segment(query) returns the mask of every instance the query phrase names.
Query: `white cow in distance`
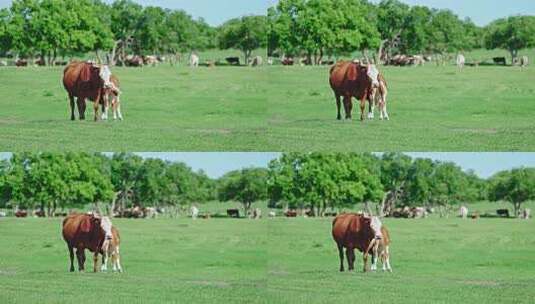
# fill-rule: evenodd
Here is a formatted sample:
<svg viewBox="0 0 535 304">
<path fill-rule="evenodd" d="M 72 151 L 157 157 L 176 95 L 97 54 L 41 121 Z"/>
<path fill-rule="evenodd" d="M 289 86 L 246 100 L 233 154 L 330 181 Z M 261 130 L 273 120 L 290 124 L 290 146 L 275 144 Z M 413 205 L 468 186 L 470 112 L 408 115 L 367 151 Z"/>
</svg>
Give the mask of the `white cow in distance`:
<svg viewBox="0 0 535 304">
<path fill-rule="evenodd" d="M 462 70 L 464 68 L 466 61 L 465 57 L 463 56 L 465 55 L 459 54 L 458 54 L 456 63 L 457 63 L 458 68 Z"/>
<path fill-rule="evenodd" d="M 465 206 L 461 206 L 459 211 L 460 215 L 460 216 L 462 219 L 466 219 L 468 216 L 468 212 L 469 214 L 468 208 Z"/>
<path fill-rule="evenodd" d="M 195 68 L 199 66 L 200 59 L 199 56 L 194 53 L 192 53 L 190 57 L 190 66 Z"/>
<path fill-rule="evenodd" d="M 192 206 L 190 210 L 192 219 L 195 220 L 198 218 L 199 214 L 199 210 L 196 206 Z"/>
</svg>

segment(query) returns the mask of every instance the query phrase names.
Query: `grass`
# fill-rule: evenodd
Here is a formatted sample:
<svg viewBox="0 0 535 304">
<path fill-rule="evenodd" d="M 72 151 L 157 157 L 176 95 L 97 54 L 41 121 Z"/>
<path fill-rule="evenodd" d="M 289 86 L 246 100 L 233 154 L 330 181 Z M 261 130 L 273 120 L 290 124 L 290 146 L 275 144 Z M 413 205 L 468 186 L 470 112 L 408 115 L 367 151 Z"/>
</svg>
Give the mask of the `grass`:
<svg viewBox="0 0 535 304">
<path fill-rule="evenodd" d="M 533 151 L 535 147 L 535 126 L 532 115 L 535 109 L 532 99 L 535 89 L 530 80 L 535 78 L 535 68 L 492 67 L 466 68 L 462 73 L 452 66 L 440 67 L 430 64 L 424 67 L 409 68 L 389 67 L 382 68 L 390 87 L 389 106 L 392 121 L 337 121 L 334 98 L 328 83 L 328 67 L 224 67 L 191 69 L 166 65 L 154 68 L 114 68 L 122 83 L 124 122 L 93 122 L 92 107 L 88 107 L 88 122 L 70 122 L 67 97 L 61 83 L 62 68 L 19 68 L 9 67 L 0 69 L 0 108 L 0 151 L 24 151 L 33 150 L 58 151 L 318 151 Z M 209 52 L 200 57 L 217 59 L 235 53 Z M 480 50 L 467 57 L 485 58 L 493 54 Z M 354 117 L 358 117 L 358 109 L 354 109 Z"/>
<path fill-rule="evenodd" d="M 452 66 L 442 67 L 428 65 L 424 67 L 387 67 L 381 68 L 389 84 L 389 110 L 391 121 L 358 121 L 359 109 L 354 107 L 354 121 L 337 121 L 335 100 L 328 83 L 328 67 L 274 67 L 269 70 L 270 83 L 268 137 L 269 146 L 272 150 L 295 151 L 411 151 L 531 151 L 535 148 L 535 127 L 531 113 L 535 112 L 535 104 L 530 100 L 535 91 L 530 79 L 535 78 L 535 69 L 520 70 L 520 68 L 502 67 L 490 67 L 468 68 L 461 72 Z"/>
<path fill-rule="evenodd" d="M 393 273 L 339 273 L 337 251 L 330 235 L 331 219 L 264 219 L 259 221 L 247 220 L 218 219 L 193 221 L 189 219 L 129 220 L 114 219 L 114 224 L 120 229 L 123 243 L 121 248 L 124 273 L 69 273 L 67 249 L 61 237 L 59 219 L 23 219 L 5 218 L 0 220 L 2 235 L 0 239 L 0 303 L 93 303 L 97 298 L 99 303 L 206 303 L 210 302 L 249 303 L 321 303 L 342 301 L 348 303 L 364 300 L 369 303 L 460 303 L 471 302 L 532 303 L 535 266 L 532 262 L 532 253 L 535 249 L 534 221 L 495 219 L 483 219 L 476 221 L 455 219 L 385 220 L 392 234 L 392 259 Z M 359 256 L 356 267 L 361 270 L 362 261 Z M 87 266 L 92 267 L 92 260 Z"/>
</svg>

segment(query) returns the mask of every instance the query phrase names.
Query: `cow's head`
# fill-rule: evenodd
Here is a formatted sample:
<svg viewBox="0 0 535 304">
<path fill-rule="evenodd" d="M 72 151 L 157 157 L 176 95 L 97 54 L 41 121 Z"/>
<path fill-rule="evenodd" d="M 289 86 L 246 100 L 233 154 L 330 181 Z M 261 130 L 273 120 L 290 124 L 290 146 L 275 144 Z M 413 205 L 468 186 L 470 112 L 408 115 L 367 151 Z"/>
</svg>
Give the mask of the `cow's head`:
<svg viewBox="0 0 535 304">
<path fill-rule="evenodd" d="M 93 215 L 86 215 L 82 221 L 81 226 L 81 231 L 85 233 L 89 233 L 93 231 L 101 225 L 101 220 L 100 218 Z"/>
<path fill-rule="evenodd" d="M 100 65 L 99 70 L 99 76 L 104 83 L 104 87 L 109 88 L 113 87 L 113 86 L 110 79 L 112 74 L 110 69 L 108 65 Z"/>
<path fill-rule="evenodd" d="M 100 225 L 101 229 L 104 231 L 106 240 L 111 240 L 112 238 L 112 225 L 111 221 L 109 217 L 106 216 L 101 218 Z"/>
</svg>

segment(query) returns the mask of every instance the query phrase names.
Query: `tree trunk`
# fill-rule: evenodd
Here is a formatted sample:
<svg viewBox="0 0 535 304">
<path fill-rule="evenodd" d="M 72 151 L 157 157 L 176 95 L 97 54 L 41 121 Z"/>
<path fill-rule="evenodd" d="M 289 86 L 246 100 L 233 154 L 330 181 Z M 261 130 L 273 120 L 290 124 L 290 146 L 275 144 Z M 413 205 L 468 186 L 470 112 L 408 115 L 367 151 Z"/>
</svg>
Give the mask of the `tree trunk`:
<svg viewBox="0 0 535 304">
<path fill-rule="evenodd" d="M 379 65 L 383 64 L 383 60 L 382 62 L 383 56 L 384 48 L 388 40 L 382 40 L 377 55 L 377 59 L 376 64 Z"/>
<path fill-rule="evenodd" d="M 365 212 L 369 215 L 371 215 L 369 216 L 373 215 L 373 211 L 372 213 L 369 203 L 369 201 L 365 201 L 364 205 L 365 204 L 364 208 L 365 206 Z"/>
<path fill-rule="evenodd" d="M 97 62 L 98 64 L 102 64 L 102 60 L 100 56 L 99 50 L 97 48 L 95 51 Z"/>
</svg>

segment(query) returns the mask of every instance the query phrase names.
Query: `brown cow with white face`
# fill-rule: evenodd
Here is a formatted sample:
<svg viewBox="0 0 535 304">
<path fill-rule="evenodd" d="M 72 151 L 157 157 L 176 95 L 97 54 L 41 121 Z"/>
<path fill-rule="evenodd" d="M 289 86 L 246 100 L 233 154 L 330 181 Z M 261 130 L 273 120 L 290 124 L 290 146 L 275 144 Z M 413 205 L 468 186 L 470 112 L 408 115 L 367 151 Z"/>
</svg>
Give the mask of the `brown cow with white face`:
<svg viewBox="0 0 535 304">
<path fill-rule="evenodd" d="M 70 257 L 70 271 L 74 273 L 74 250 L 76 247 L 76 252 L 79 271 L 84 271 L 85 257 L 85 249 L 87 249 L 94 253 L 94 272 L 97 272 L 98 255 L 101 251 L 103 243 L 108 233 L 101 227 L 101 219 L 100 217 L 88 214 L 72 214 L 63 220 L 63 229 L 62 231 L 63 237 L 68 246 Z"/>
<path fill-rule="evenodd" d="M 95 121 L 98 121 L 98 111 L 104 89 L 112 85 L 110 81 L 111 73 L 108 66 L 104 65 L 99 65 L 89 62 L 85 62 L 73 61 L 64 70 L 63 84 L 69 96 L 71 113 L 71 120 L 75 120 L 74 107 L 75 107 L 74 98 L 77 98 L 77 103 L 80 120 L 85 120 L 86 98 L 94 102 Z"/>
</svg>

